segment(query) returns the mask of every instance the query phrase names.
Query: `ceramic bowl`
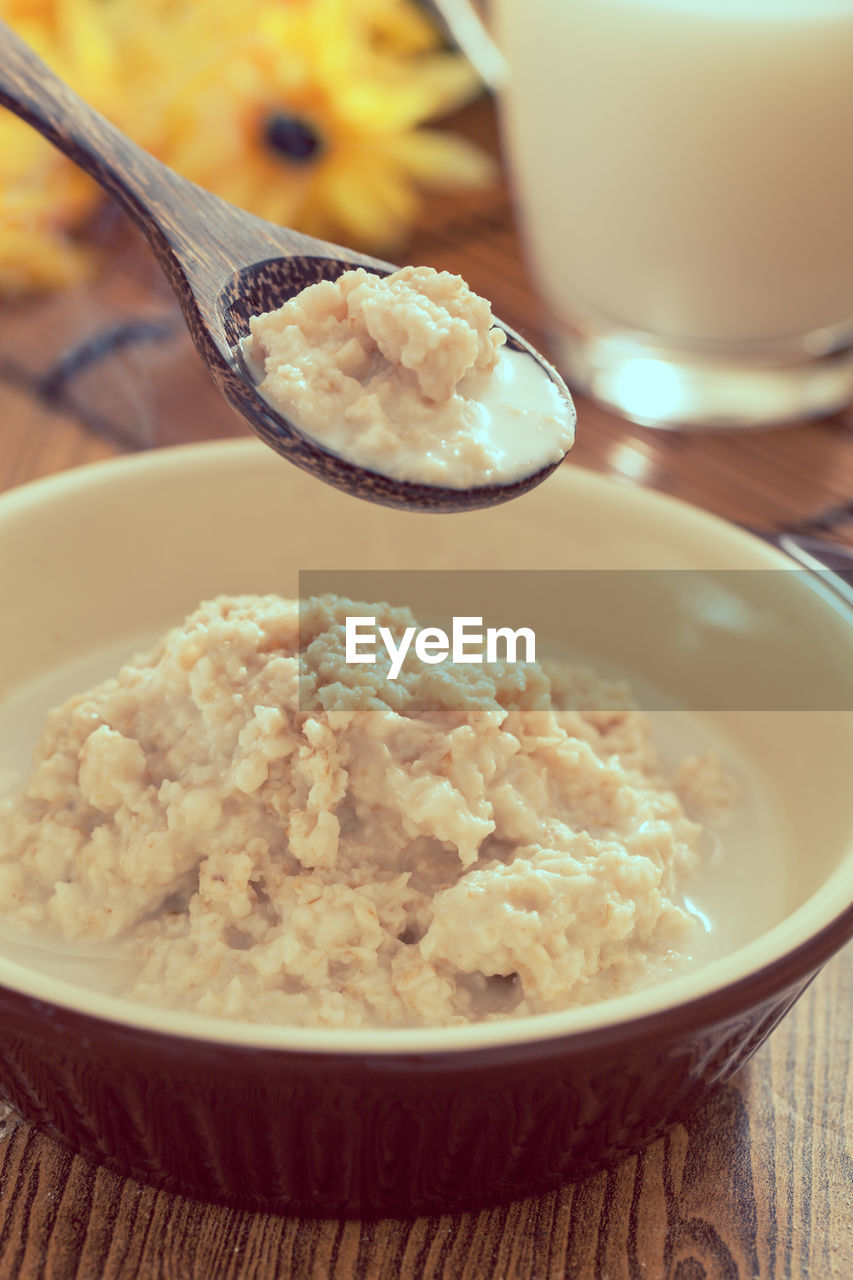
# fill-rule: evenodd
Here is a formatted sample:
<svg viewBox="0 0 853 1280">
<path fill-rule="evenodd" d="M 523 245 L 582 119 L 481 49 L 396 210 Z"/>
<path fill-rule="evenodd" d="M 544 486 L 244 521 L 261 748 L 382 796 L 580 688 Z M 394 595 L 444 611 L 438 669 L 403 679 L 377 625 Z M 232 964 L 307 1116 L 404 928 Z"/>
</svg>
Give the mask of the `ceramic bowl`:
<svg viewBox="0 0 853 1280">
<path fill-rule="evenodd" d="M 683 504 L 566 466 L 540 489 L 502 509 L 442 517 L 394 512 L 348 498 L 296 471 L 253 440 L 182 447 L 94 465 L 23 487 L 0 498 L 0 707 L 39 696 L 41 676 L 92 654 L 94 666 L 185 615 L 199 600 L 221 592 L 297 592 L 297 569 L 464 568 L 622 570 L 650 588 L 648 618 L 658 619 L 633 652 L 656 656 L 657 668 L 706 673 L 691 696 L 712 711 L 748 773 L 759 777 L 773 821 L 721 887 L 723 900 L 761 903 L 772 881 L 775 909 L 707 963 L 646 991 L 559 1014 L 439 1029 L 345 1031 L 246 1025 L 145 1007 L 29 966 L 0 949 L 0 1089 L 27 1118 L 59 1141 L 119 1172 L 179 1193 L 256 1209 L 329 1216 L 434 1213 L 538 1192 L 632 1153 L 685 1115 L 746 1061 L 829 957 L 853 934 L 853 790 L 848 783 L 853 747 L 853 628 L 846 607 L 822 584 L 807 584 L 779 554 L 734 528 Z M 587 647 L 611 648 L 625 631 L 612 599 L 598 605 L 593 591 L 578 623 Z M 6 730 L 6 763 L 23 765 L 33 728 L 22 723 L 19 734 Z M 678 597 L 659 607 L 660 578 L 642 578 L 639 570 L 666 571 Z M 735 694 L 715 700 L 715 689 L 751 670 Z M 769 691 L 747 704 L 764 667 L 771 672 Z M 815 672 L 817 681 L 793 692 L 796 673 Z"/>
</svg>

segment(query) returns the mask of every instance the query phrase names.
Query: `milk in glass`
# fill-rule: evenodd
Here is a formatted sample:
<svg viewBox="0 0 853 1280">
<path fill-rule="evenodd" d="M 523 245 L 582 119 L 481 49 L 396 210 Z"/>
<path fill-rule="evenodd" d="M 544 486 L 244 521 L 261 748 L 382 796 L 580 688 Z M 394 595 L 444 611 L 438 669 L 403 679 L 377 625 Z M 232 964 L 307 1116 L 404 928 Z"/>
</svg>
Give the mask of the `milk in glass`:
<svg viewBox="0 0 853 1280">
<path fill-rule="evenodd" d="M 714 350 L 721 344 L 783 344 L 806 337 L 806 353 L 838 345 L 853 331 L 853 0 L 493 0 L 495 29 L 511 68 L 502 117 L 524 226 L 539 287 L 555 316 L 568 326 L 600 323 Z"/>
</svg>

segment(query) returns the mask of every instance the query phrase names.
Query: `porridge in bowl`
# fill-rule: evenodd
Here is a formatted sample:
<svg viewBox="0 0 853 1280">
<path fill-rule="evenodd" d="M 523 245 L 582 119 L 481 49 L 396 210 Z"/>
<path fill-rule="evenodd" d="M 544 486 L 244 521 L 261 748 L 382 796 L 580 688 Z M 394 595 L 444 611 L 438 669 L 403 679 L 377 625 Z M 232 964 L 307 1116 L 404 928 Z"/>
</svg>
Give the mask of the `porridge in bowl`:
<svg viewBox="0 0 853 1280">
<path fill-rule="evenodd" d="M 133 965 L 125 993 L 140 1001 L 257 1022 L 353 1027 L 451 1024 L 552 1011 L 627 992 L 667 976 L 690 962 L 701 927 L 684 897 L 702 856 L 702 809 L 712 817 L 733 804 L 732 784 L 713 755 L 687 756 L 669 779 L 658 766 L 647 715 L 627 706 L 625 689 L 563 664 L 500 661 L 476 668 L 450 663 L 423 668 L 407 658 L 397 680 L 387 680 L 387 663 L 365 668 L 345 664 L 345 616 L 368 613 L 395 633 L 413 622 L 410 611 L 322 596 L 302 605 L 271 595 L 213 599 L 96 689 L 71 698 L 49 715 L 27 785 L 0 803 L 0 888 L 5 930 L 91 949 L 111 940 Z"/>
<path fill-rule="evenodd" d="M 688 971 L 625 996 L 538 1017 L 495 1016 L 494 999 L 518 998 L 520 978 L 487 978 L 492 1004 L 484 1019 L 447 1026 L 301 1026 L 203 1016 L 177 986 L 169 1009 L 118 994 L 139 982 L 140 963 L 105 993 L 70 969 L 69 951 L 93 956 L 100 948 L 86 937 L 28 947 L 46 961 L 8 958 L 12 926 L 0 924 L 0 1016 L 4 1029 L 0 1087 L 29 1116 L 86 1157 L 181 1194 L 282 1214 L 377 1217 L 446 1212 L 543 1191 L 635 1151 L 698 1105 L 751 1054 L 833 948 L 849 937 L 850 787 L 844 765 L 853 750 L 850 715 L 710 714 L 705 701 L 684 702 L 683 732 L 672 736 L 646 686 L 635 631 L 615 625 L 606 599 L 598 616 L 556 603 L 529 617 L 520 593 L 513 618 L 561 639 L 571 627 L 571 653 L 603 673 L 625 671 L 652 727 L 661 763 L 650 770 L 674 781 L 682 759 L 713 747 L 739 786 L 730 822 L 708 823 L 692 849 L 699 873 L 685 896 L 710 917 L 710 932 L 687 923 L 678 944 Z M 513 568 L 590 568 L 641 569 L 679 555 L 690 565 L 761 568 L 771 552 L 709 515 L 571 467 L 517 503 L 444 521 L 347 499 L 249 441 L 187 446 L 99 464 L 9 496 L 0 504 L 5 598 L 16 606 L 5 631 L 0 702 L 0 768 L 17 771 L 10 785 L 23 788 L 31 754 L 49 709 L 114 675 L 131 654 L 221 591 L 298 594 L 297 570 L 309 563 L 360 601 L 399 597 L 353 572 L 367 565 L 398 571 L 401 602 L 409 579 L 421 622 L 472 598 L 463 576 L 448 595 L 422 589 L 411 567 L 477 570 L 501 561 Z M 230 713 L 201 668 L 182 685 L 196 711 L 175 697 L 166 714 L 226 725 Z M 109 727 L 144 746 L 153 787 L 179 778 L 162 772 L 130 697 Z M 850 659 L 849 627 L 835 646 L 821 645 L 814 614 L 797 608 L 804 641 L 793 646 L 792 672 L 802 652 Z M 190 869 L 183 886 L 146 914 L 148 923 L 189 914 L 201 875 Z M 670 614 L 655 634 L 653 671 L 671 675 Z M 294 631 L 264 623 L 252 646 L 268 661 L 277 639 Z M 254 656 L 230 675 L 261 706 Z M 439 752 L 422 760 L 425 789 L 451 777 Z M 697 649 L 703 668 L 714 668 L 721 632 L 712 627 Z M 253 949 L 233 947 L 222 957 L 246 976 Z M 62 875 L 41 869 L 41 910 Z M 420 820 L 411 791 L 396 800 L 403 819 Z M 483 776 L 497 822 L 501 778 Z M 477 859 L 499 862 L 497 840 L 485 838 Z M 117 820 L 86 805 L 91 830 Z M 416 775 L 418 757 L 399 752 L 400 773 Z M 108 947 L 133 946 L 138 926 L 131 925 Z M 327 877 L 294 859 L 286 864 L 296 876 Z M 387 941 L 388 950 L 418 943 L 406 930 Z M 692 601 L 679 591 L 677 615 L 693 617 Z M 526 834 L 507 832 L 507 846 L 534 844 Z M 472 793 L 456 752 L 457 789 Z M 538 710 L 506 707 L 505 721 Z M 69 794 L 77 776 L 68 741 Z M 261 878 L 248 880 L 263 907 Z M 300 715 L 286 708 L 288 724 L 299 729 Z M 341 831 L 353 831 L 339 803 Z M 771 613 L 776 635 L 786 614 Z M 459 856 L 447 862 L 459 883 Z M 519 760 L 533 745 L 519 738 Z"/>
</svg>

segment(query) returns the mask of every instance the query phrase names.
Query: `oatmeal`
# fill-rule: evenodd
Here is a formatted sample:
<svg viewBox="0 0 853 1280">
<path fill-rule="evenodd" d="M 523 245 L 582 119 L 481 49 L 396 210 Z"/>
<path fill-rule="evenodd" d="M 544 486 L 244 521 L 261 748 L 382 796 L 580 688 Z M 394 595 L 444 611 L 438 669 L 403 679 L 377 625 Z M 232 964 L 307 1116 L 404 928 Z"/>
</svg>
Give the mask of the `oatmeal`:
<svg viewBox="0 0 853 1280">
<path fill-rule="evenodd" d="M 573 444 L 575 415 L 571 402 L 528 353 L 508 348 L 503 330 L 495 327 L 488 302 L 474 294 L 460 277 L 428 268 L 406 267 L 384 278 L 360 268 L 308 287 L 278 310 L 251 319 L 251 336 L 242 345 L 248 364 L 258 371 L 261 392 L 272 404 L 328 449 L 358 464 L 396 478 L 458 489 L 518 480 L 560 459 Z"/>
<path fill-rule="evenodd" d="M 621 993 L 670 973 L 689 956 L 696 924 L 683 905 L 682 891 L 698 861 L 702 827 L 688 817 L 672 785 L 658 773 L 647 716 L 626 707 L 624 690 L 563 666 L 517 663 L 422 668 L 408 660 L 392 685 L 381 666 L 351 668 L 343 662 L 346 614 L 370 614 L 397 633 L 414 621 L 408 611 L 323 597 L 299 606 L 274 596 L 212 600 L 96 689 L 69 700 L 49 715 L 26 787 L 0 804 L 0 893 L 6 930 L 75 941 L 84 949 L 114 938 L 137 961 L 126 994 L 142 1001 L 246 1020 L 330 1026 L 447 1024 L 556 1010 Z M 717 765 L 694 758 L 681 778 L 699 808 L 706 786 L 716 807 L 727 785 Z"/>
</svg>

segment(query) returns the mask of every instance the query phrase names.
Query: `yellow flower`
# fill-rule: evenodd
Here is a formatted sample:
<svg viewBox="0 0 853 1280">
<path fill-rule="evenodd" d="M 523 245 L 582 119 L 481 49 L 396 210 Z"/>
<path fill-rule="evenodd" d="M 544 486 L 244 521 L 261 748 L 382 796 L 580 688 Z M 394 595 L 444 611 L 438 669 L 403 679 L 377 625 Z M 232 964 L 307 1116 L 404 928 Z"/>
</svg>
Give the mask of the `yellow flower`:
<svg viewBox="0 0 853 1280">
<path fill-rule="evenodd" d="M 90 195 L 67 165 L 57 163 L 54 156 L 47 153 L 37 136 L 17 124 L 8 125 L 4 119 L 0 131 L 0 291 L 9 296 L 69 283 L 79 278 L 88 268 L 88 255 L 68 234 L 77 217 L 88 212 L 93 202 Z"/>
<path fill-rule="evenodd" d="M 173 44 L 173 70 L 163 77 L 162 50 L 157 49 L 162 136 L 156 150 L 181 173 L 263 217 L 361 247 L 386 252 L 399 242 L 416 211 L 422 188 L 479 184 L 491 179 L 491 165 L 481 152 L 463 139 L 419 125 L 471 98 L 480 89 L 474 74 L 460 58 L 436 48 L 435 34 L 409 0 L 272 0 L 254 5 L 248 23 L 229 0 L 210 0 L 200 24 L 195 5 L 183 12 L 186 31 Z"/>
<path fill-rule="evenodd" d="M 375 252 L 389 253 L 398 245 L 415 215 L 423 190 L 485 184 L 492 178 L 491 161 L 462 137 L 424 125 L 479 93 L 477 78 L 461 58 L 443 49 L 435 30 L 412 0 L 258 0 L 247 6 L 219 0 L 0 0 L 0 12 L 70 83 L 129 134 L 189 178 L 268 219 Z M 19 122 L 0 116 L 0 289 L 35 287 L 65 280 L 85 266 L 74 234 L 98 197 L 91 186 L 32 134 L 25 144 Z"/>
<path fill-rule="evenodd" d="M 90 266 L 91 252 L 76 241 L 74 235 L 101 197 L 93 184 L 34 131 L 10 113 L 0 112 L 0 291 L 8 296 L 47 288 L 77 280 Z M 0 14 L 58 73 L 73 83 L 92 85 L 91 100 L 100 107 L 106 104 L 113 60 L 111 49 L 102 32 L 96 1 L 83 0 L 0 0 Z"/>
</svg>

